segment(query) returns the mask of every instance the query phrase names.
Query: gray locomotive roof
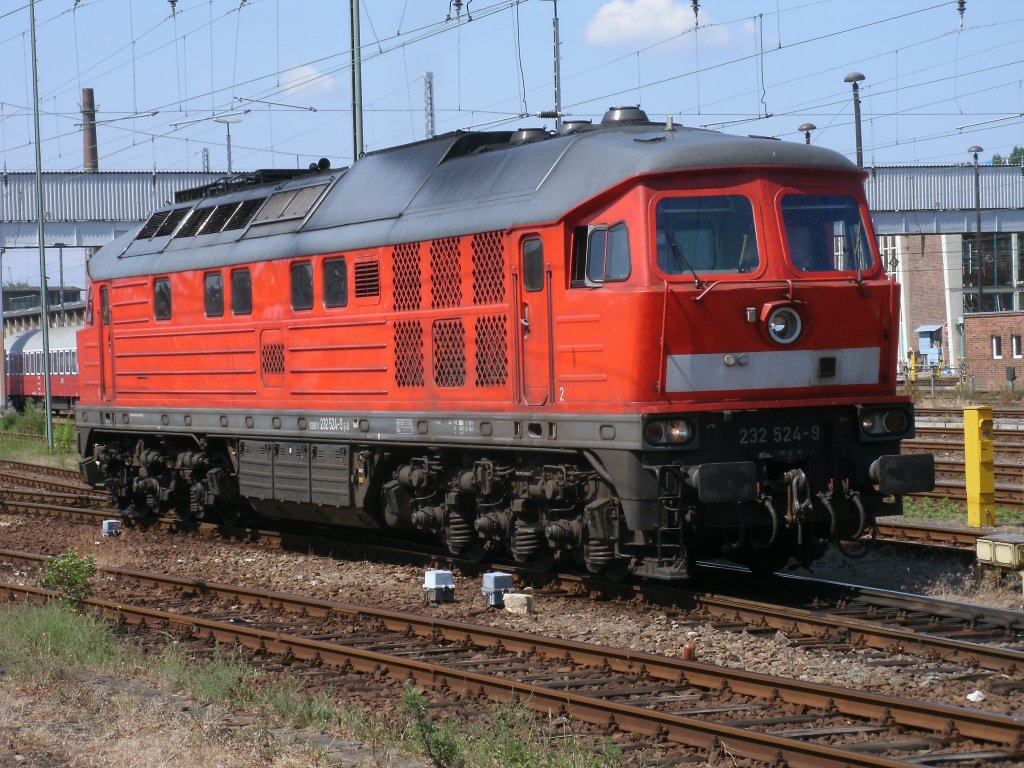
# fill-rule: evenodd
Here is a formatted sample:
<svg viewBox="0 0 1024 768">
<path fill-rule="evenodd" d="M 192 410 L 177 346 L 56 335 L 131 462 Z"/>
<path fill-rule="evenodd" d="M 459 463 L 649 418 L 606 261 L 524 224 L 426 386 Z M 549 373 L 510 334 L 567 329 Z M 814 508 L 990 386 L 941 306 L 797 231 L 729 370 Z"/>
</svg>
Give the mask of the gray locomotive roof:
<svg viewBox="0 0 1024 768">
<path fill-rule="evenodd" d="M 277 190 L 332 182 L 324 198 L 303 223 L 252 224 L 246 229 L 189 237 L 133 240 L 134 232 L 101 249 L 89 262 L 89 273 L 96 280 L 212 267 L 327 252 L 337 252 L 557 221 L 578 205 L 634 175 L 692 169 L 744 166 L 792 166 L 856 173 L 860 170 L 837 152 L 801 144 L 677 127 L 669 132 L 660 124 L 601 127 L 517 145 L 508 144 L 509 134 L 451 134 L 437 139 L 373 153 L 359 160 L 350 168 L 293 179 L 270 189 L 252 189 L 219 198 L 217 202 L 265 196 Z M 209 199 L 194 205 L 211 205 Z"/>
</svg>

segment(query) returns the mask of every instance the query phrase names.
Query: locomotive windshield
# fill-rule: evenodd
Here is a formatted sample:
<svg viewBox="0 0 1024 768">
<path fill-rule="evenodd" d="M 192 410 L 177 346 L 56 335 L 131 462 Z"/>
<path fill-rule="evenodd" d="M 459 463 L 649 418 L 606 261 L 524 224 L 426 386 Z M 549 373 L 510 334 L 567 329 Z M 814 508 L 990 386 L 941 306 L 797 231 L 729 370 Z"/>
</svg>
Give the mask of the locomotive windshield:
<svg viewBox="0 0 1024 768">
<path fill-rule="evenodd" d="M 738 195 L 676 197 L 661 199 L 656 208 L 657 261 L 660 269 L 669 275 L 677 275 L 751 272 L 758 266 L 759 262 L 752 207 L 748 198 Z"/>
<path fill-rule="evenodd" d="M 859 205 L 852 197 L 840 195 L 803 195 L 789 194 L 782 199 L 782 212 L 791 261 L 797 269 L 806 272 L 869 270 L 873 266 L 874 257 L 867 238 Z"/>
</svg>

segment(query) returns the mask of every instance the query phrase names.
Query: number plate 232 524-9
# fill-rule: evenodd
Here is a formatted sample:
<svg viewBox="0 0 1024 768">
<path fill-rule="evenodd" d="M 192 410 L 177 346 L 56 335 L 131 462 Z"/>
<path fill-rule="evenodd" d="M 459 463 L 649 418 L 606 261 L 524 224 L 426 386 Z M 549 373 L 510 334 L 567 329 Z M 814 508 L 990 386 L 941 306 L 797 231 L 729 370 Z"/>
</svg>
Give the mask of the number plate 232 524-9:
<svg viewBox="0 0 1024 768">
<path fill-rule="evenodd" d="M 786 445 L 799 444 L 818 441 L 821 436 L 821 428 L 817 425 L 811 426 L 763 426 L 742 428 L 738 429 L 738 444 L 751 446 L 772 445 Z"/>
</svg>

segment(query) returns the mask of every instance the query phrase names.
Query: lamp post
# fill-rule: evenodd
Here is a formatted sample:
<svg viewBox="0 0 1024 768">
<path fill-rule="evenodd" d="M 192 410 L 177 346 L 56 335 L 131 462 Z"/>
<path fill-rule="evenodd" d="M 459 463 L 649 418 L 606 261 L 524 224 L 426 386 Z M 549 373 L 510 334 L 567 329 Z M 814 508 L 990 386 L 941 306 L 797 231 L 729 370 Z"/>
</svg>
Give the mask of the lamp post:
<svg viewBox="0 0 1024 768">
<path fill-rule="evenodd" d="M 974 172 L 974 182 L 976 225 L 973 249 L 974 257 L 977 263 L 978 277 L 978 311 L 983 311 L 982 301 L 983 293 L 983 279 L 982 260 L 980 251 L 981 235 L 981 216 L 979 162 L 978 157 L 979 153 L 983 151 L 982 147 L 975 145 L 966 150 L 973 156 Z"/>
<path fill-rule="evenodd" d="M 817 126 L 812 123 L 804 123 L 799 126 L 798 131 L 803 132 L 805 137 L 805 143 L 809 145 L 811 141 L 811 131 L 815 130 Z"/>
<path fill-rule="evenodd" d="M 226 143 L 227 169 L 229 173 L 233 173 L 232 160 L 232 150 L 230 130 L 230 125 L 241 122 L 241 118 L 232 119 L 228 119 L 225 117 L 214 117 L 215 122 L 221 123 L 226 125 Z"/>
<path fill-rule="evenodd" d="M 858 72 L 851 72 L 845 76 L 844 81 L 852 84 L 855 128 L 856 150 L 856 159 L 858 167 L 863 167 L 862 141 L 861 126 L 860 105 L 859 88 L 858 83 L 866 79 L 862 73 Z"/>
</svg>

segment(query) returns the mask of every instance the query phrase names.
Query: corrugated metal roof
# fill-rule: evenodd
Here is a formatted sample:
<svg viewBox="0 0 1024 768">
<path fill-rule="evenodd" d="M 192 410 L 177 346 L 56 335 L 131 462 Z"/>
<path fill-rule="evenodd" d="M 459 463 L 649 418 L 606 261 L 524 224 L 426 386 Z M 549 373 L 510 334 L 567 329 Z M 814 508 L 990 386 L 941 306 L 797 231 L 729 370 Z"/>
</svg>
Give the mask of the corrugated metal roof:
<svg viewBox="0 0 1024 768">
<path fill-rule="evenodd" d="M 222 173 L 184 172 L 48 172 L 43 174 L 45 220 L 65 222 L 98 221 L 143 221 L 154 210 L 164 206 L 174 199 L 174 192 L 213 182 L 223 177 Z M 4 172 L 0 178 L 0 222 L 36 222 L 36 178 L 33 172 Z"/>
<path fill-rule="evenodd" d="M 865 184 L 869 205 L 873 211 L 942 211 L 961 210 L 974 211 L 976 206 L 973 163 L 955 166 L 904 166 L 871 168 Z M 997 166 L 983 165 L 978 167 L 979 177 L 980 207 L 984 210 L 1024 208 L 1024 169 L 1018 166 Z"/>
</svg>

